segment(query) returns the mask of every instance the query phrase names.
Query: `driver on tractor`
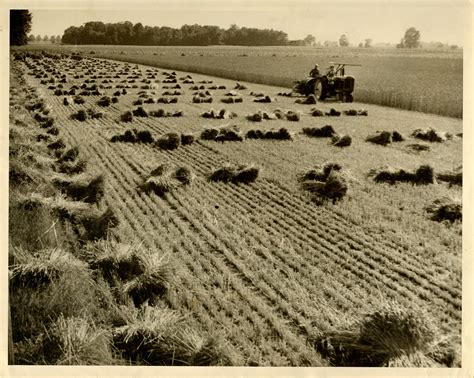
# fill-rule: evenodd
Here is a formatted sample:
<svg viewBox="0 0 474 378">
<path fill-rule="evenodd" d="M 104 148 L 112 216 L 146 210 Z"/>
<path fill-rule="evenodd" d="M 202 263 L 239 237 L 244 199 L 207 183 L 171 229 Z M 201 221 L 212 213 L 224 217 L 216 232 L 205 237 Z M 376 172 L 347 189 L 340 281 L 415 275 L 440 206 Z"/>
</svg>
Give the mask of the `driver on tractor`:
<svg viewBox="0 0 474 378">
<path fill-rule="evenodd" d="M 315 65 L 315 66 L 310 72 L 309 76 L 312 78 L 320 76 L 320 73 L 318 64 Z"/>
<path fill-rule="evenodd" d="M 336 74 L 334 69 L 334 65 L 332 64 L 331 64 L 328 70 L 326 75 L 329 82 L 332 83 L 334 81 L 335 75 Z"/>
</svg>

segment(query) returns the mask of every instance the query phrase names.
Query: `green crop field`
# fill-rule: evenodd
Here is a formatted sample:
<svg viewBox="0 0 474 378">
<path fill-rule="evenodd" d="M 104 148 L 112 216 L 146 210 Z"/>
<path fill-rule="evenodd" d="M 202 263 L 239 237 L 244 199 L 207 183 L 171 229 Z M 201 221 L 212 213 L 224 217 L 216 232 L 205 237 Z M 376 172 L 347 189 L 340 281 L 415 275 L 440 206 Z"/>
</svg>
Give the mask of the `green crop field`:
<svg viewBox="0 0 474 378">
<path fill-rule="evenodd" d="M 304 49 L 90 47 L 82 46 L 87 56 L 28 53 L 11 59 L 10 98 L 10 298 L 15 359 L 20 364 L 84 364 L 283 366 L 460 366 L 462 298 L 462 222 L 461 218 L 462 176 L 462 56 L 448 54 L 411 53 L 349 50 L 343 53 Z M 296 97 L 278 96 L 292 80 L 304 76 L 312 64 L 343 59 L 364 65 L 353 73 L 357 76 L 356 103 L 327 102 L 310 105 L 295 103 Z M 403 110 L 395 107 L 417 108 L 428 112 L 449 114 L 453 117 Z"/>
<path fill-rule="evenodd" d="M 348 72 L 356 77 L 355 101 L 462 118 L 463 104 L 463 67 L 462 50 L 448 51 L 403 50 L 375 48 L 367 49 L 347 48 L 262 47 L 155 47 L 133 46 L 54 46 L 50 48 L 96 54 L 95 56 L 151 65 L 166 68 L 178 69 L 220 77 L 291 88 L 294 81 L 306 77 L 316 62 L 324 69 L 332 60 L 358 64 L 362 67 L 348 67 Z"/>
</svg>

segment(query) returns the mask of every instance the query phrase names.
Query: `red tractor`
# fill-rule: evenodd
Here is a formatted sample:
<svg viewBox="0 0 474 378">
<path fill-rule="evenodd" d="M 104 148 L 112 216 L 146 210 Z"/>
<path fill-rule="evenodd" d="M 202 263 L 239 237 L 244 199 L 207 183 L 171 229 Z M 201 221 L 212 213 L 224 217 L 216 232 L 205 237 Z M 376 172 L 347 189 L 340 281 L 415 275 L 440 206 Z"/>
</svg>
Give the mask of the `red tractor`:
<svg viewBox="0 0 474 378">
<path fill-rule="evenodd" d="M 345 66 L 360 66 L 359 64 L 337 63 L 330 62 L 330 68 L 326 74 L 318 74 L 305 80 L 300 81 L 296 81 L 293 90 L 295 92 L 306 96 L 313 94 L 319 102 L 329 98 L 334 98 L 340 101 L 347 102 L 352 102 L 353 98 L 352 93 L 354 89 L 355 80 L 353 76 L 345 75 Z"/>
</svg>

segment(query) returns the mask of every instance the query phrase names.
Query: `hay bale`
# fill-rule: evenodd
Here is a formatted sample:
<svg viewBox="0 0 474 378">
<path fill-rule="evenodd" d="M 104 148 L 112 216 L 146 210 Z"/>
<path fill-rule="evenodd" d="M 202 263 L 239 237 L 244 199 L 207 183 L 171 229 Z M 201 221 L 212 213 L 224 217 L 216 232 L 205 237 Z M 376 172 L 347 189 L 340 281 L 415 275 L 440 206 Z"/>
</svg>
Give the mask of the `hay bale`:
<svg viewBox="0 0 474 378">
<path fill-rule="evenodd" d="M 118 97 L 112 97 L 111 100 L 111 102 L 115 104 L 116 102 L 117 104 L 119 100 Z"/>
<path fill-rule="evenodd" d="M 131 111 L 127 111 L 123 113 L 122 113 L 120 117 L 120 120 L 123 122 L 132 122 L 133 120 L 133 115 Z"/>
<path fill-rule="evenodd" d="M 153 143 L 154 141 L 152 134 L 147 130 L 144 130 L 136 132 L 136 138 L 138 142 L 145 143 Z"/>
<path fill-rule="evenodd" d="M 87 164 L 86 160 L 79 159 L 75 161 L 61 162 L 58 167 L 58 172 L 71 175 L 81 173 L 85 171 Z"/>
<path fill-rule="evenodd" d="M 401 142 L 405 140 L 405 139 L 402 134 L 401 134 L 397 131 L 393 131 L 392 134 L 392 141 L 395 142 Z"/>
<path fill-rule="evenodd" d="M 210 181 L 217 182 L 221 182 L 228 183 L 232 181 L 234 176 L 235 176 L 237 169 L 235 166 L 228 164 L 225 165 L 216 169 L 209 174 L 208 179 Z"/>
<path fill-rule="evenodd" d="M 49 128 L 46 132 L 47 134 L 55 136 L 59 135 L 59 129 L 56 127 L 53 127 Z"/>
<path fill-rule="evenodd" d="M 244 167 L 239 167 L 239 169 L 235 172 L 233 177 L 232 178 L 232 182 L 236 184 L 241 183 L 248 184 L 255 181 L 258 178 L 259 170 L 257 167 L 251 166 L 242 166 Z"/>
<path fill-rule="evenodd" d="M 269 96 L 267 95 L 263 97 L 261 97 L 254 99 L 254 102 L 261 103 L 270 103 L 276 101 Z"/>
<path fill-rule="evenodd" d="M 61 150 L 65 148 L 66 146 L 62 140 L 60 139 L 57 140 L 47 145 L 48 148 L 54 150 Z"/>
<path fill-rule="evenodd" d="M 66 162 L 70 162 L 76 160 L 76 159 L 79 155 L 79 149 L 77 146 L 73 146 L 75 147 L 70 148 L 63 153 L 57 160 L 58 163 Z"/>
<path fill-rule="evenodd" d="M 351 145 L 352 139 L 349 135 L 334 135 L 331 140 L 331 142 L 334 146 L 341 147 L 346 147 Z"/>
<path fill-rule="evenodd" d="M 243 141 L 243 139 L 241 135 L 240 130 L 234 126 L 235 127 L 221 127 L 219 130 L 219 134 L 216 136 L 215 141 L 223 142 L 228 141 Z"/>
<path fill-rule="evenodd" d="M 246 118 L 250 121 L 255 122 L 261 122 L 263 118 L 262 114 L 259 112 L 252 114 L 247 116 Z"/>
<path fill-rule="evenodd" d="M 320 167 L 316 167 L 305 172 L 299 175 L 298 180 L 302 189 L 312 194 L 312 199 L 316 202 L 321 204 L 327 200 L 331 200 L 334 204 L 346 195 L 348 188 L 347 182 L 343 174 L 341 174 L 341 166 L 336 163 L 327 163 Z"/>
<path fill-rule="evenodd" d="M 391 167 L 376 170 L 372 170 L 369 174 L 370 176 L 374 176 L 374 181 L 379 182 L 386 182 L 390 184 L 394 184 L 397 182 L 404 182 L 411 183 L 419 185 L 424 185 L 434 183 L 435 180 L 433 168 L 428 165 L 422 165 L 412 173 L 407 171 L 403 169 L 395 169 Z"/>
<path fill-rule="evenodd" d="M 69 100 L 66 96 L 63 100 L 63 105 L 65 106 L 69 106 L 70 104 Z"/>
<path fill-rule="evenodd" d="M 300 114 L 292 111 L 288 111 L 286 114 L 286 119 L 289 121 L 298 122 L 300 119 Z"/>
<path fill-rule="evenodd" d="M 184 145 L 189 145 L 195 142 L 195 138 L 193 134 L 183 134 L 185 133 L 181 134 L 181 144 Z"/>
<path fill-rule="evenodd" d="M 340 116 L 341 114 L 342 113 L 338 111 L 333 108 L 331 108 L 330 111 L 325 113 L 325 115 L 330 116 Z"/>
<path fill-rule="evenodd" d="M 161 149 L 168 150 L 173 150 L 179 147 L 181 139 L 179 134 L 177 133 L 172 132 L 166 134 L 161 137 L 156 141 L 156 145 Z"/>
<path fill-rule="evenodd" d="M 357 115 L 360 116 L 368 116 L 368 110 L 364 109 L 360 109 L 357 111 Z"/>
<path fill-rule="evenodd" d="M 157 117 L 165 117 L 167 116 L 167 112 L 163 109 L 161 108 L 157 110 L 153 110 L 149 112 L 150 116 Z"/>
<path fill-rule="evenodd" d="M 176 181 L 170 177 L 166 175 L 162 176 L 151 176 L 139 187 L 146 192 L 152 192 L 160 196 L 164 196 L 164 194 L 175 189 L 178 185 Z"/>
<path fill-rule="evenodd" d="M 408 309 L 390 301 L 371 313 L 367 314 L 353 324 L 350 330 L 342 330 L 328 331 L 323 335 L 317 335 L 315 344 L 316 350 L 334 366 L 359 366 L 372 367 L 401 366 L 401 361 L 406 361 L 402 366 L 419 367 L 430 367 L 439 366 L 429 355 L 430 351 L 435 343 L 438 333 L 433 321 L 429 315 L 419 310 Z"/>
<path fill-rule="evenodd" d="M 389 132 L 385 131 L 381 131 L 367 137 L 366 141 L 384 146 L 392 142 L 392 134 Z"/>
<path fill-rule="evenodd" d="M 320 128 L 313 127 L 311 128 L 303 128 L 302 130 L 303 134 L 304 134 L 311 137 L 318 137 L 322 138 L 326 137 L 328 138 L 334 136 L 336 133 L 332 126 L 331 125 L 327 125 Z"/>
<path fill-rule="evenodd" d="M 352 116 L 357 116 L 358 114 L 357 110 L 355 109 L 348 109 L 350 110 L 345 110 L 344 113 L 345 115 Z"/>
<path fill-rule="evenodd" d="M 215 128 L 207 128 L 202 131 L 200 138 L 204 140 L 215 140 L 219 133 L 219 130 Z"/>
<path fill-rule="evenodd" d="M 148 117 L 148 113 L 143 107 L 139 106 L 138 108 L 132 111 L 133 115 L 133 116 L 140 117 Z"/>
<path fill-rule="evenodd" d="M 420 167 L 416 169 L 415 174 L 415 183 L 418 184 L 430 184 L 435 182 L 435 178 L 434 171 L 432 167 L 428 165 L 421 165 Z"/>
<path fill-rule="evenodd" d="M 458 220 L 462 220 L 462 204 L 459 199 L 455 199 L 448 197 L 444 197 L 437 199 L 430 205 L 426 209 L 427 212 L 431 213 L 431 219 L 440 222 L 445 221 L 454 222 Z"/>
<path fill-rule="evenodd" d="M 106 107 L 110 106 L 111 102 L 111 98 L 109 96 L 105 96 L 101 98 L 97 103 L 99 106 Z"/>
<path fill-rule="evenodd" d="M 327 162 L 320 166 L 316 166 L 298 175 L 297 178 L 299 182 L 309 181 L 308 180 L 325 182 L 332 171 L 341 171 L 342 167 L 340 164 L 332 162 Z"/>
<path fill-rule="evenodd" d="M 265 138 L 267 139 L 284 140 L 291 140 L 293 139 L 291 133 L 285 128 L 280 128 L 278 131 L 274 132 L 270 131 L 270 134 L 268 135 L 267 136 L 268 132 L 265 134 Z"/>
<path fill-rule="evenodd" d="M 425 129 L 417 129 L 413 131 L 412 136 L 415 138 L 431 142 L 438 142 L 438 143 L 446 141 L 450 136 L 450 135 L 446 133 L 440 132 L 432 128 L 429 128 Z"/>
<path fill-rule="evenodd" d="M 462 186 L 463 177 L 462 172 L 462 166 L 461 166 L 451 172 L 447 172 L 436 174 L 436 178 L 441 181 L 448 182 L 450 186 L 455 185 Z"/>
<path fill-rule="evenodd" d="M 115 214 L 115 213 L 109 206 L 101 213 L 95 213 L 89 216 L 84 217 L 81 219 L 81 223 L 85 230 L 85 234 L 80 237 L 85 240 L 91 241 L 103 239 L 107 238 L 110 229 L 115 227 L 119 224 L 119 220 Z"/>
<path fill-rule="evenodd" d="M 62 180 L 58 179 L 53 180 L 53 183 L 65 194 L 70 198 L 77 201 L 82 201 L 88 203 L 99 203 L 104 194 L 105 184 L 104 176 L 100 174 L 94 177 L 79 178 L 71 180 L 67 179 Z"/>
<path fill-rule="evenodd" d="M 182 185 L 190 185 L 194 178 L 194 175 L 189 167 L 183 166 L 176 168 L 174 175 L 174 178 L 179 181 Z"/>
</svg>

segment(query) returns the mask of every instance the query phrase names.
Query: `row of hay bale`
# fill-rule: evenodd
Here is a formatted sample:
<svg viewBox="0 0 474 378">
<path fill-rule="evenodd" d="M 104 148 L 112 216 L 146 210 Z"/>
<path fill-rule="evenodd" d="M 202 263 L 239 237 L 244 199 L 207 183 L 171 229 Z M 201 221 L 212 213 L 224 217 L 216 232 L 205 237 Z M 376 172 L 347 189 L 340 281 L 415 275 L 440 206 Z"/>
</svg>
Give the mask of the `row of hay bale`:
<svg viewBox="0 0 474 378">
<path fill-rule="evenodd" d="M 141 130 L 134 129 L 130 130 L 126 130 L 124 134 L 113 135 L 110 140 L 113 144 L 114 142 L 154 144 L 158 148 L 166 150 L 173 150 L 177 148 L 181 145 L 189 145 L 193 143 L 195 139 L 193 134 L 185 133 L 180 134 L 173 132 L 167 133 L 155 140 L 150 131 L 146 130 Z"/>
</svg>

